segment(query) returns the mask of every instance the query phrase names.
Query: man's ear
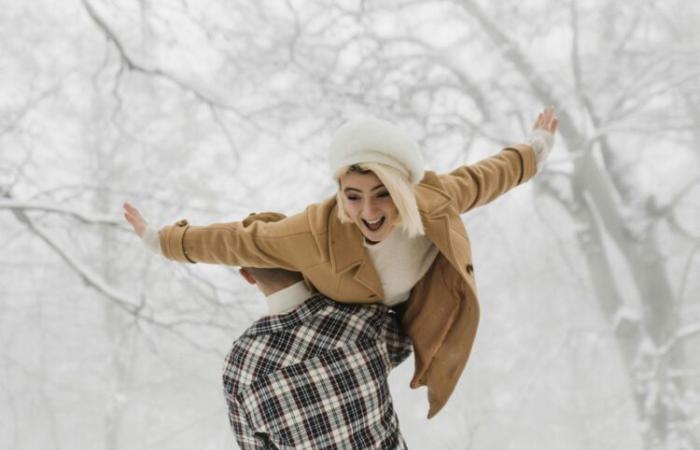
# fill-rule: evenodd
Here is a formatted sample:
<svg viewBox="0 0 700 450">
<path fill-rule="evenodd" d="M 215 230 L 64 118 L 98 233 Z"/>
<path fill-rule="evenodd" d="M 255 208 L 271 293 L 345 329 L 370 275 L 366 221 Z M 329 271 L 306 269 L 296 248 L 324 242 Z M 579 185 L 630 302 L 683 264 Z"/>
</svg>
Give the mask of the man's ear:
<svg viewBox="0 0 700 450">
<path fill-rule="evenodd" d="M 239 274 L 250 284 L 257 284 L 257 282 L 255 278 L 251 275 L 249 271 L 244 268 L 240 268 L 239 270 Z"/>
</svg>

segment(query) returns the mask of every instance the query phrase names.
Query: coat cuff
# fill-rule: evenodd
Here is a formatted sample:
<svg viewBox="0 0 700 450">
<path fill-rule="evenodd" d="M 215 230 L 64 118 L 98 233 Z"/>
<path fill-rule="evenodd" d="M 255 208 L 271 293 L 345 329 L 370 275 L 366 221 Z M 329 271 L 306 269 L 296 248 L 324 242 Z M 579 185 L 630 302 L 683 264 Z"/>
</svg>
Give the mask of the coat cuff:
<svg viewBox="0 0 700 450">
<path fill-rule="evenodd" d="M 190 226 L 187 221 L 184 219 L 177 222 L 173 225 L 166 226 L 159 231 L 160 244 L 162 253 L 166 258 L 181 262 L 184 262 L 197 263 L 188 257 L 184 247 L 184 239 L 186 231 L 188 230 Z"/>
<path fill-rule="evenodd" d="M 535 153 L 531 146 L 526 144 L 515 144 L 504 149 L 504 151 L 513 151 L 519 155 L 521 163 L 521 174 L 517 184 L 521 184 L 532 178 L 537 173 L 537 161 Z"/>
</svg>

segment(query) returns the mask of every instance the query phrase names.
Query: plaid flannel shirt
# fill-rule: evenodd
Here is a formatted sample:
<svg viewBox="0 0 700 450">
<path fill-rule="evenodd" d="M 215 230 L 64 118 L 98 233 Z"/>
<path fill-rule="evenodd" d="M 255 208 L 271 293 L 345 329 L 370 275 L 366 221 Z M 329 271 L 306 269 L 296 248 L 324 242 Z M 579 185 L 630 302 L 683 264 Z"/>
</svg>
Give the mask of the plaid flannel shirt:
<svg viewBox="0 0 700 450">
<path fill-rule="evenodd" d="M 387 381 L 388 372 L 411 354 L 411 342 L 401 327 L 396 313 L 383 305 L 358 305 L 337 303 L 317 293 L 290 313 L 259 319 L 236 341 L 226 358 L 223 379 L 231 426 L 241 449 L 402 449 L 407 448 L 400 433 Z"/>
</svg>

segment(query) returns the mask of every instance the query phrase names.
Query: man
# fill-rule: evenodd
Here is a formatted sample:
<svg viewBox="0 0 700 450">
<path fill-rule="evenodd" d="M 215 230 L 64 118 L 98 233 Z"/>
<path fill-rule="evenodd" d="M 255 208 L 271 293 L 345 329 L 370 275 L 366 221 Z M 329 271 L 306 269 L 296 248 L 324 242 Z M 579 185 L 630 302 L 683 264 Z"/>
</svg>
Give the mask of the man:
<svg viewBox="0 0 700 450">
<path fill-rule="evenodd" d="M 231 425 L 241 449 L 329 448 L 334 449 L 389 449 L 406 448 L 393 407 L 387 381 L 388 372 L 411 353 L 411 342 L 400 327 L 397 313 L 384 305 L 358 305 L 338 303 L 308 290 L 300 273 L 277 269 L 240 268 L 240 273 L 250 284 L 255 284 L 266 297 L 269 315 L 258 320 L 237 339 L 226 358 L 223 377 L 224 389 Z M 285 216 L 272 213 L 250 215 L 244 222 L 278 220 Z"/>
</svg>

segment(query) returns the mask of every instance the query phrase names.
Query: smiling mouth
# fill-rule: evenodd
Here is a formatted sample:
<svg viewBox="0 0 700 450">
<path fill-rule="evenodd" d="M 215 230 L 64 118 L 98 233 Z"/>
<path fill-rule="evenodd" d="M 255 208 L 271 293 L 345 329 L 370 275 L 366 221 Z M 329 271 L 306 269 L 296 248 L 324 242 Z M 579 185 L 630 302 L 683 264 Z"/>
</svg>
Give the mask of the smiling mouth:
<svg viewBox="0 0 700 450">
<path fill-rule="evenodd" d="M 383 217 L 377 221 L 369 222 L 363 218 L 362 221 L 366 228 L 370 230 L 371 231 L 376 231 L 380 229 L 383 224 L 385 220 L 385 217 Z"/>
</svg>

